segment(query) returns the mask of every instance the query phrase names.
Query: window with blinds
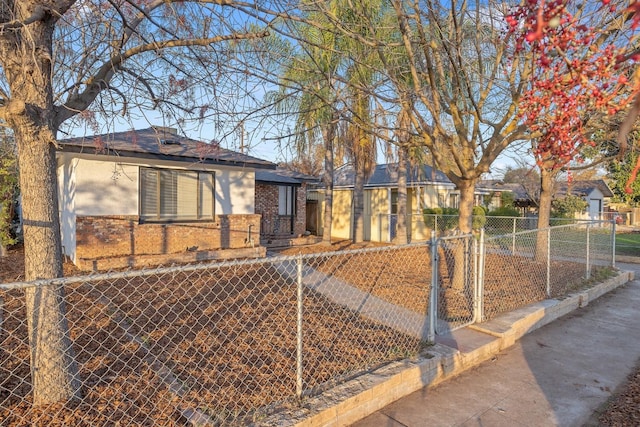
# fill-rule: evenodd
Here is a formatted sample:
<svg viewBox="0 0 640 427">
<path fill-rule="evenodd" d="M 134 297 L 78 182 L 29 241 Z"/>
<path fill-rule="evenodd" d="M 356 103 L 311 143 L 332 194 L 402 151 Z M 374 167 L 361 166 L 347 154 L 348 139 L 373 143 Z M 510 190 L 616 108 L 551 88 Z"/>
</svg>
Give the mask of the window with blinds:
<svg viewBox="0 0 640 427">
<path fill-rule="evenodd" d="M 179 221 L 212 220 L 214 213 L 214 174 L 207 172 L 174 170 L 168 169 L 140 168 L 140 219 L 147 221 Z"/>
</svg>

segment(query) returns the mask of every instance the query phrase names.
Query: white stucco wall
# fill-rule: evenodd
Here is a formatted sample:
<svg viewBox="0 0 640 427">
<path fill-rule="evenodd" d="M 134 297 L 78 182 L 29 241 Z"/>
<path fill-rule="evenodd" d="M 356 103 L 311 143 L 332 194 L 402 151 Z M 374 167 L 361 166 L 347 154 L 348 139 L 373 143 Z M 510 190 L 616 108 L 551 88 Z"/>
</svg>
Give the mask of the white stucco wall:
<svg viewBox="0 0 640 427">
<path fill-rule="evenodd" d="M 62 246 L 63 255 L 70 256 L 75 262 L 76 233 L 75 194 L 76 184 L 72 166 L 70 163 L 61 163 L 59 158 L 57 173 L 60 220 Z"/>
<path fill-rule="evenodd" d="M 75 196 L 75 211 L 77 215 L 89 216 L 112 215 L 138 215 L 138 166 L 130 164 L 111 161 L 102 161 L 86 159 L 74 158 L 69 160 L 75 174 L 76 187 Z"/>
<path fill-rule="evenodd" d="M 589 204 L 587 209 L 588 213 L 588 219 L 595 220 L 601 219 L 601 214 L 604 207 L 604 197 L 602 192 L 598 189 L 594 189 L 586 198 L 586 200 Z"/>
<path fill-rule="evenodd" d="M 154 167 L 215 172 L 215 215 L 244 214 L 255 214 L 255 170 L 250 168 L 233 168 L 191 163 L 164 161 L 154 161 L 113 156 L 103 156 L 98 159 L 94 156 L 81 154 L 58 153 L 58 178 L 62 240 L 65 254 L 73 258 L 75 254 L 75 223 L 78 216 L 138 215 L 139 175 L 139 167 Z"/>
<path fill-rule="evenodd" d="M 242 169 L 238 170 L 226 169 L 206 169 L 215 171 L 215 193 L 216 197 L 215 210 L 216 214 L 255 214 L 255 173 L 253 169 Z"/>
</svg>

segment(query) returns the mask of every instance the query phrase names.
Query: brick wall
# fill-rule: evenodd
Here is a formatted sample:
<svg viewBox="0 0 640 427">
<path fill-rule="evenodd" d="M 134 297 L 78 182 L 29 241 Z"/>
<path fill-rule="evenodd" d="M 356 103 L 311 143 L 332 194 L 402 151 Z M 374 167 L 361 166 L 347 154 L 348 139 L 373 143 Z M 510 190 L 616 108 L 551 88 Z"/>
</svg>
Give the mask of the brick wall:
<svg viewBox="0 0 640 427">
<path fill-rule="evenodd" d="M 294 227 L 294 233 L 297 235 L 302 235 L 306 230 L 306 200 L 307 184 L 303 182 L 301 187 L 297 189 L 296 198 L 296 215 Z"/>
<path fill-rule="evenodd" d="M 215 222 L 204 223 L 156 224 L 145 223 L 141 225 L 137 216 L 79 216 L 76 220 L 76 258 L 92 259 L 97 258 L 136 255 L 145 255 L 168 254 L 190 251 L 208 251 L 212 250 L 244 248 L 252 246 L 248 240 L 250 227 L 254 244 L 259 245 L 260 216 L 255 214 L 247 215 L 220 215 L 215 217 Z"/>
<path fill-rule="evenodd" d="M 279 189 L 278 185 L 260 183 L 256 182 L 255 187 L 255 213 L 266 216 L 273 216 L 278 215 L 279 193 Z"/>
</svg>

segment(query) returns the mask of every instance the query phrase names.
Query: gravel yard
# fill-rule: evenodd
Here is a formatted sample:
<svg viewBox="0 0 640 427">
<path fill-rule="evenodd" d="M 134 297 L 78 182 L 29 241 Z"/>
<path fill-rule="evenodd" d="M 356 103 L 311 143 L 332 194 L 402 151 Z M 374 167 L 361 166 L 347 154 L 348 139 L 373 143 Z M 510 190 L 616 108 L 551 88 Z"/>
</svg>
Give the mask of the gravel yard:
<svg viewBox="0 0 640 427">
<path fill-rule="evenodd" d="M 295 282 L 267 263 L 249 266 L 204 270 L 195 275 L 183 273 L 104 281 L 87 281 L 67 286 L 68 317 L 84 390 L 83 402 L 34 410 L 30 408 L 29 361 L 22 293 L 15 291 L 3 294 L 5 302 L 0 339 L 0 425 L 38 425 L 160 425 L 184 425 L 194 411 L 214 422 L 257 419 L 265 414 L 296 403 L 295 347 L 296 335 L 296 305 Z M 310 393 L 330 386 L 336 378 L 354 375 L 386 361 L 407 357 L 424 350 L 424 343 L 358 315 L 310 290 L 304 300 L 304 387 Z M 371 252 L 312 259 L 313 268 L 384 300 L 425 315 L 429 298 L 431 267 L 429 251 L 424 247 L 414 247 L 393 253 Z M 496 274 L 486 276 L 486 312 L 488 316 L 545 298 L 545 290 L 536 283 L 523 283 L 523 278 L 534 278 L 541 267 L 530 260 L 523 264 L 514 263 L 512 257 L 493 255 L 486 262 Z M 636 373 L 601 417 L 603 425 L 638 425 L 619 423 L 627 414 L 638 413 L 640 374 Z M 563 277 L 551 285 L 557 295 L 577 285 L 585 267 L 569 262 L 558 262 L 551 268 L 563 271 Z M 0 282 L 23 280 L 23 252 L 15 247 L 6 259 L 0 259 Z M 281 254 L 310 254 L 334 250 L 380 246 L 375 244 L 355 245 L 340 241 L 331 247 L 321 245 L 283 250 Z M 450 263 L 441 255 L 439 270 L 445 279 L 441 298 L 448 299 L 446 280 L 450 275 Z M 76 275 L 76 268 L 65 264 L 65 276 Z"/>
</svg>

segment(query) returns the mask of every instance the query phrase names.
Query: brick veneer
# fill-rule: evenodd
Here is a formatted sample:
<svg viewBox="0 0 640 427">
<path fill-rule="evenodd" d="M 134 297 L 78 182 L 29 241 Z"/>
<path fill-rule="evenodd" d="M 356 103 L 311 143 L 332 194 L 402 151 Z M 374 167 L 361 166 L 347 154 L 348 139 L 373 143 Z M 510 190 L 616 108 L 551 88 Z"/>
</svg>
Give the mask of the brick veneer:
<svg viewBox="0 0 640 427">
<path fill-rule="evenodd" d="M 279 192 L 277 185 L 272 185 L 256 182 L 255 185 L 255 213 L 271 217 L 278 214 Z"/>
<path fill-rule="evenodd" d="M 215 217 L 215 222 L 207 223 L 190 223 L 162 224 L 140 223 L 138 216 L 79 216 L 76 220 L 76 259 L 92 259 L 136 255 L 147 255 L 170 254 L 191 251 L 208 251 L 222 249 L 234 249 L 252 247 L 252 242 L 248 240 L 250 227 L 254 246 L 259 245 L 260 216 L 254 213 L 246 215 L 221 215 Z"/>
<path fill-rule="evenodd" d="M 306 202 L 307 184 L 303 182 L 301 187 L 297 189 L 296 198 L 296 206 L 297 206 L 294 226 L 294 230 L 295 234 L 299 236 L 304 234 L 306 230 Z"/>
<path fill-rule="evenodd" d="M 279 212 L 278 208 L 279 204 L 279 189 L 277 184 L 257 183 L 255 185 L 255 209 L 256 213 L 271 218 L 275 218 Z M 294 236 L 302 236 L 306 230 L 306 196 L 307 184 L 302 182 L 302 186 L 296 188 L 296 209 L 294 221 Z"/>
</svg>

